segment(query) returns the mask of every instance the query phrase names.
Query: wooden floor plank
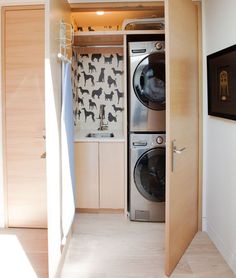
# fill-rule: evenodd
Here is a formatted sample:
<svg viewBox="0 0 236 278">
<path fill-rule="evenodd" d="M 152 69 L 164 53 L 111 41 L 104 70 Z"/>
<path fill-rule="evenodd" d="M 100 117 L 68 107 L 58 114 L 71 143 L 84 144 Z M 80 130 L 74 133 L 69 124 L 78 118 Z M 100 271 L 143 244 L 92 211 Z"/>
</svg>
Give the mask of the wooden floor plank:
<svg viewBox="0 0 236 278">
<path fill-rule="evenodd" d="M 47 229 L 40 229 L 10 228 L 8 229 L 0 229 L 0 258 L 1 264 L 0 273 L 0 277 L 13 277 L 48 278 L 48 250 Z"/>
<path fill-rule="evenodd" d="M 71 240 L 62 273 L 61 278 L 137 278 L 165 278 L 164 271 L 164 224 L 132 222 L 125 219 L 123 215 L 99 214 L 77 214 L 74 226 L 74 233 Z M 194 240 L 181 260 L 170 278 L 232 278 L 236 276 L 232 272 L 208 237 L 206 233 L 198 233 Z"/>
</svg>

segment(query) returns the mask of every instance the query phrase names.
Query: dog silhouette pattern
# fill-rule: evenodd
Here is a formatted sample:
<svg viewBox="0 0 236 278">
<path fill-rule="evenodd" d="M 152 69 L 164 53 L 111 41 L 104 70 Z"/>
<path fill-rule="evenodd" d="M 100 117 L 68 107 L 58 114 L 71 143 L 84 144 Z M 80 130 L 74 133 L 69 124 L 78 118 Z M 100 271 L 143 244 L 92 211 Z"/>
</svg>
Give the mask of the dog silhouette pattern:
<svg viewBox="0 0 236 278">
<path fill-rule="evenodd" d="M 101 68 L 101 71 L 97 82 L 103 82 L 101 83 L 105 82 L 105 68 Z"/>
<path fill-rule="evenodd" d="M 94 80 L 94 76 L 92 75 L 86 74 L 83 70 L 81 73 L 83 74 L 84 78 L 84 86 L 86 86 L 87 80 L 91 80 L 92 85 L 95 86 Z"/>
<path fill-rule="evenodd" d="M 124 96 L 123 89 L 123 76 L 124 72 L 123 67 L 123 56 L 119 53 L 106 51 L 103 53 L 89 53 L 84 52 L 80 53 L 80 49 L 73 50 L 72 65 L 72 86 L 74 102 L 73 105 L 73 112 L 75 127 L 77 129 L 89 129 L 97 130 L 100 122 L 99 116 L 100 108 L 101 106 L 105 107 L 105 117 L 104 121 L 109 123 L 109 129 L 123 129 L 123 100 Z"/>
<path fill-rule="evenodd" d="M 105 101 L 108 100 L 112 101 L 113 99 L 114 92 L 113 91 L 109 94 L 106 94 L 105 92 Z"/>
<path fill-rule="evenodd" d="M 91 100 L 93 99 L 89 99 L 89 109 L 92 110 L 95 108 L 97 109 L 96 103 Z"/>
<path fill-rule="evenodd" d="M 80 91 L 82 95 L 85 94 L 89 94 L 89 90 L 85 89 L 84 90 L 81 86 L 77 88 L 80 90 Z"/>
<path fill-rule="evenodd" d="M 104 60 L 105 64 L 108 63 L 108 64 L 112 64 L 113 58 L 114 56 L 112 54 L 108 57 L 104 56 Z"/>
<path fill-rule="evenodd" d="M 113 78 L 109 75 L 107 81 L 109 85 L 109 87 L 110 89 L 113 84 L 116 88 L 117 86 L 117 84 L 115 79 L 111 79 Z"/>
<path fill-rule="evenodd" d="M 93 63 L 96 59 L 97 62 L 99 62 L 102 56 L 101 54 L 92 54 L 91 59 L 91 60 Z"/>
<path fill-rule="evenodd" d="M 98 98 L 99 99 L 102 93 L 102 88 L 100 87 L 99 89 L 95 90 L 92 91 L 92 98 L 95 98 L 96 95 Z"/>
<path fill-rule="evenodd" d="M 96 71 L 96 67 L 90 63 L 88 63 L 89 69 L 89 73 L 97 72 Z"/>
<path fill-rule="evenodd" d="M 87 122 L 87 119 L 90 115 L 92 119 L 95 123 L 95 114 L 93 112 L 89 111 L 88 111 L 84 108 L 81 109 L 84 111 L 85 118 L 85 122 Z"/>
</svg>

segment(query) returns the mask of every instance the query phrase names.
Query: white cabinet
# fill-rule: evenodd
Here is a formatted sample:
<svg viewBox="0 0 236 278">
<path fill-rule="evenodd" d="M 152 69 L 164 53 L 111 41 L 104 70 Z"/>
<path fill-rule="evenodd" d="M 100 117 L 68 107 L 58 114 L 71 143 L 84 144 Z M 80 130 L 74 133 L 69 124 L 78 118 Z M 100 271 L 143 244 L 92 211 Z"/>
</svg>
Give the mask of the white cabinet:
<svg viewBox="0 0 236 278">
<path fill-rule="evenodd" d="M 124 143 L 120 142 L 77 142 L 75 145 L 76 192 L 76 207 L 80 209 L 124 209 L 124 164 Z"/>
</svg>

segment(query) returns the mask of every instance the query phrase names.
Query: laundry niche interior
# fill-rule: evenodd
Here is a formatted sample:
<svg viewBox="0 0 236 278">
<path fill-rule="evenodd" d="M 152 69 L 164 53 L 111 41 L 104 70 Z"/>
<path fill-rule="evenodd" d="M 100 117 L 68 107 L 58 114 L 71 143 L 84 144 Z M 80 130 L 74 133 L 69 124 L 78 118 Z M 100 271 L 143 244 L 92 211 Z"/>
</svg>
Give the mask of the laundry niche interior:
<svg viewBox="0 0 236 278">
<path fill-rule="evenodd" d="M 131 30 L 135 25 L 129 25 L 129 29 L 125 29 L 124 24 L 128 21 L 147 18 L 164 18 L 164 8 L 161 6 L 154 10 L 142 10 L 105 11 L 101 17 L 96 11 L 80 11 L 72 13 L 71 19 L 75 34 L 74 39 L 74 44 L 72 48 L 72 84 L 74 104 L 73 110 L 74 114 L 75 137 L 79 136 L 87 132 L 97 132 L 101 123 L 101 109 L 104 108 L 104 122 L 110 132 L 114 132 L 122 137 L 126 135 L 126 122 L 127 114 L 126 103 L 127 93 L 126 82 L 127 68 L 126 57 L 127 35 L 137 36 L 144 34 L 156 34 L 156 32 L 164 33 L 164 30 L 158 30 L 158 26 L 154 28 L 156 30 Z"/>
</svg>

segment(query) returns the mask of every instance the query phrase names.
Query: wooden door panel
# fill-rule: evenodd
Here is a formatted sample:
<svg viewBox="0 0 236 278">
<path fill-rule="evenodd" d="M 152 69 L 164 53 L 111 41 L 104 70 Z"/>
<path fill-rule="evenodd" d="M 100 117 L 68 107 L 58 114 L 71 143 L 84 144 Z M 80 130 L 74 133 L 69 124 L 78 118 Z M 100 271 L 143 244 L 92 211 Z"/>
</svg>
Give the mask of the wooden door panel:
<svg viewBox="0 0 236 278">
<path fill-rule="evenodd" d="M 46 194 L 46 169 L 45 160 L 40 157 L 45 151 L 45 143 L 43 138 L 45 126 L 44 95 L 44 9 L 31 7 L 25 9 L 11 8 L 4 13 L 5 23 L 5 95 L 5 130 L 6 152 L 6 174 L 8 214 L 8 225 L 11 227 L 47 227 Z"/>
<path fill-rule="evenodd" d="M 81 142 L 79 143 L 75 143 L 75 164 L 76 186 L 76 208 L 85 209 L 99 209 L 99 167 L 98 162 L 99 164 L 98 143 L 96 142 Z"/>
<path fill-rule="evenodd" d="M 170 275 L 193 238 L 198 228 L 197 224 L 198 220 L 197 216 L 198 208 L 197 204 L 198 198 L 198 51 L 197 6 L 190 0 L 168 0 L 165 2 L 166 30 L 166 66 L 167 74 L 166 78 L 167 86 L 167 160 L 166 203 L 166 264 L 165 269 L 167 275 Z M 178 149 L 184 147 L 187 149 L 180 154 L 174 154 L 174 171 L 172 171 L 172 141 L 176 139 L 175 143 Z"/>
<path fill-rule="evenodd" d="M 104 143 L 99 143 L 99 153 L 100 175 L 100 208 L 111 209 L 124 209 L 124 144 L 115 142 L 113 143 L 106 142 Z"/>
</svg>

